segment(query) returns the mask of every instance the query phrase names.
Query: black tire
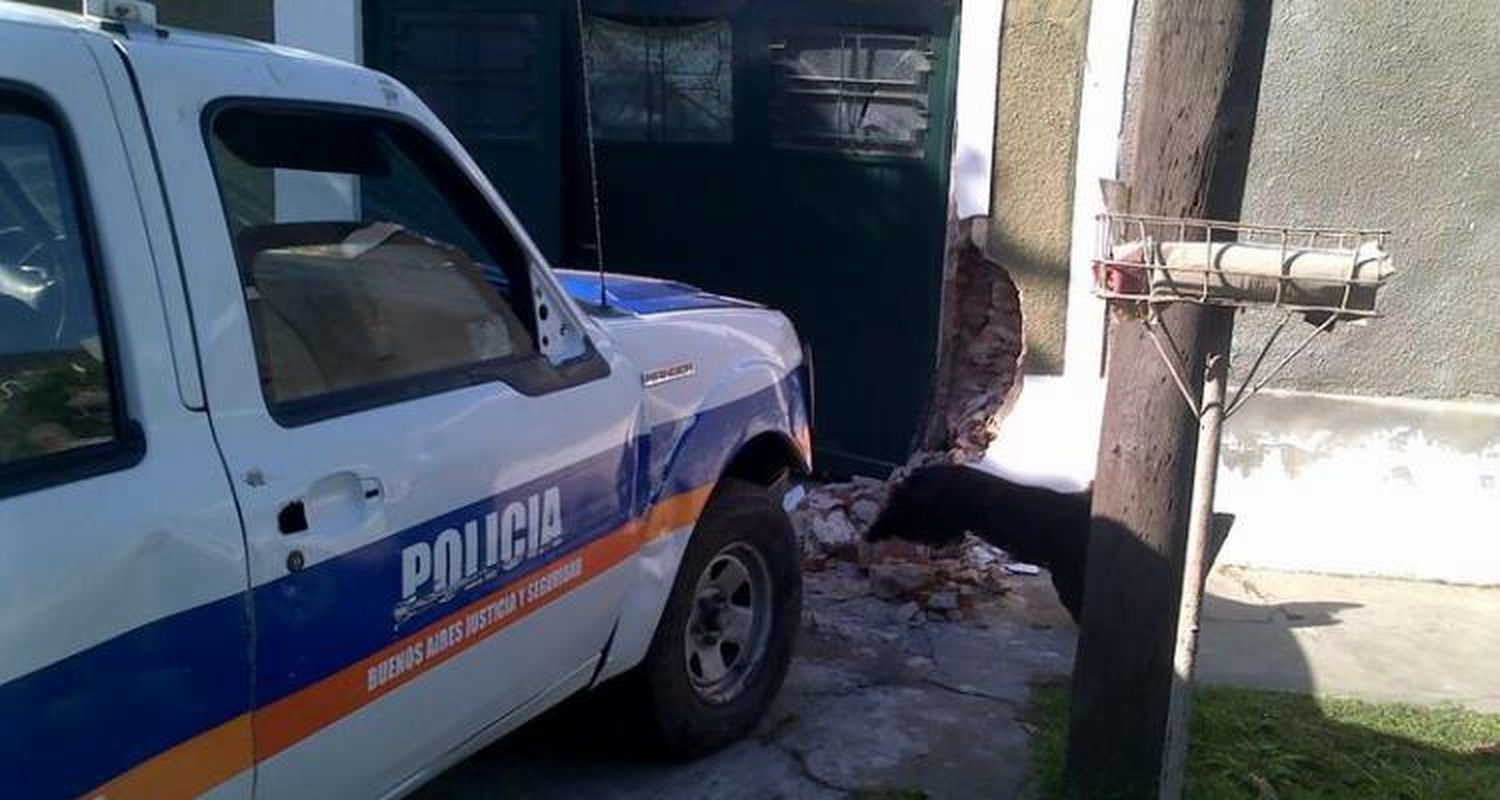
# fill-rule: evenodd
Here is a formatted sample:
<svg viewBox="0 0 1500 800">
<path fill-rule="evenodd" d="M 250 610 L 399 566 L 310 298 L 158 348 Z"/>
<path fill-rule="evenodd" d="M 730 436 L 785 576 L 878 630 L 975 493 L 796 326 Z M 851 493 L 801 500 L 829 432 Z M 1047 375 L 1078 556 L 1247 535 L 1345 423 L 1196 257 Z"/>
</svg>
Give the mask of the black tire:
<svg viewBox="0 0 1500 800">
<path fill-rule="evenodd" d="M 791 520 L 771 492 L 757 484 L 735 479 L 723 479 L 696 525 L 645 661 L 628 676 L 625 687 L 645 720 L 653 748 L 661 755 L 674 758 L 692 758 L 712 752 L 744 736 L 754 727 L 775 697 L 786 675 L 800 622 L 802 585 L 799 559 Z M 765 649 L 726 695 L 710 698 L 701 685 L 702 673 L 695 675 L 688 651 L 690 622 L 699 603 L 700 580 L 711 566 L 724 563 L 725 554 L 749 560 L 757 555 L 763 560 L 770 586 Z"/>
</svg>

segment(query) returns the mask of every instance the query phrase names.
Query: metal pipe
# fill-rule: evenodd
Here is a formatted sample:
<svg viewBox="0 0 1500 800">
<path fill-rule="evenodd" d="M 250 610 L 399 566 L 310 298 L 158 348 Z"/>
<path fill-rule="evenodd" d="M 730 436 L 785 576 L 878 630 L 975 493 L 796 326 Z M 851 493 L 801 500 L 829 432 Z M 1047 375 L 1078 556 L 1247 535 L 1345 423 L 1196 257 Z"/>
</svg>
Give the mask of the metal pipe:
<svg viewBox="0 0 1500 800">
<path fill-rule="evenodd" d="M 1202 597 L 1208 566 L 1215 490 L 1223 421 L 1229 357 L 1227 352 L 1207 356 L 1199 417 L 1199 428 L 1182 586 L 1177 621 L 1177 633 L 1173 660 L 1174 674 L 1169 703 L 1165 744 L 1159 784 L 1161 800 L 1179 800 L 1183 795 L 1190 724 L 1191 704 Z"/>
</svg>

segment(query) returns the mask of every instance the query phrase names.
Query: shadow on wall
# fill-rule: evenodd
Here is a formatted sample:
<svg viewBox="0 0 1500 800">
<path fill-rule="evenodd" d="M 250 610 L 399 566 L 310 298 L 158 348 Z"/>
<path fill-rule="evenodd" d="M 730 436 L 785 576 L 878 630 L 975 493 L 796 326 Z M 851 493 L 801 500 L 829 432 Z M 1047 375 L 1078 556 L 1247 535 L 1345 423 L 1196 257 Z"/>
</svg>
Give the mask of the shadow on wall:
<svg viewBox="0 0 1500 800">
<path fill-rule="evenodd" d="M 986 206 L 990 198 L 984 196 L 991 185 L 991 165 L 989 160 L 972 146 L 960 144 L 952 159 L 950 193 L 954 198 L 956 207 L 953 214 L 961 220 L 966 220 L 974 216 L 976 210 Z"/>
</svg>

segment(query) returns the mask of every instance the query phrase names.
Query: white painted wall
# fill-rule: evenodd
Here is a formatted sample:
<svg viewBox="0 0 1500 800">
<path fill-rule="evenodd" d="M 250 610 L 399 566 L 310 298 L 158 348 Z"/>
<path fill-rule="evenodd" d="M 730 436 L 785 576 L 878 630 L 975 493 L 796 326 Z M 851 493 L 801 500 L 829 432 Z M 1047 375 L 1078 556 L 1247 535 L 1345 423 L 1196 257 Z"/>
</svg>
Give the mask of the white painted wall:
<svg viewBox="0 0 1500 800">
<path fill-rule="evenodd" d="M 1000 45 L 1004 0 L 963 0 L 960 21 L 954 131 L 954 149 L 952 161 L 950 191 L 956 216 L 959 220 L 988 215 L 990 209 Z"/>
<path fill-rule="evenodd" d="M 1091 6 L 1080 110 L 1075 175 L 1064 362 L 1064 376 L 1084 380 L 1100 379 L 1106 304 L 1093 296 L 1091 261 L 1095 250 L 1096 216 L 1105 211 L 1099 181 L 1117 177 L 1135 3 L 1118 0 L 1097 0 Z"/>
<path fill-rule="evenodd" d="M 1098 181 L 1116 177 L 1133 20 L 1133 3 L 1120 0 L 1096 0 L 1091 6 L 1080 107 L 1075 174 L 1064 372 L 1060 377 L 1025 375 L 1024 384 L 982 466 L 1012 478 L 1068 491 L 1087 487 L 1094 476 L 1104 385 L 1100 369 L 1104 328 L 1104 302 L 1093 296 L 1090 263 L 1094 247 L 1094 217 L 1104 210 Z"/>
<path fill-rule="evenodd" d="M 1225 427 L 1215 509 L 1238 517 L 1217 562 L 1280 570 L 1391 577 L 1500 586 L 1500 402 L 1419 400 L 1345 396 L 1269 390 L 1254 398 Z M 980 467 L 1015 480 L 1068 492 L 1085 489 L 1094 474 L 1104 391 L 1102 380 L 1028 377 L 1019 402 Z"/>
<path fill-rule="evenodd" d="M 363 32 L 360 0 L 274 0 L 274 22 L 276 42 L 352 62 L 361 63 L 363 53 L 362 42 Z"/>
<path fill-rule="evenodd" d="M 983 469 L 1025 484 L 1042 486 L 1065 492 L 1081 491 L 1089 487 L 1094 476 L 1100 430 L 1104 383 L 1102 379 L 1023 375 L 1023 385 L 993 442 L 979 466 Z"/>
<path fill-rule="evenodd" d="M 277 43 L 356 63 L 362 60 L 362 32 L 360 0 L 274 0 L 274 24 Z M 358 216 L 358 178 L 321 175 L 278 169 L 275 175 L 276 218 L 278 222 L 323 221 L 347 215 L 350 220 Z"/>
<path fill-rule="evenodd" d="M 1271 391 L 1254 399 L 1225 427 L 1216 508 L 1239 516 L 1219 562 L 1300 571 L 1383 576 L 1478 584 L 1500 584 L 1500 402 L 1410 400 Z"/>
<path fill-rule="evenodd" d="M 1226 427 L 1216 507 L 1238 517 L 1218 562 L 1284 570 L 1384 576 L 1478 584 L 1500 584 L 1500 401 L 1450 402 L 1270 391 L 1252 401 Z M 1103 302 L 1093 297 L 1090 261 L 1094 247 L 1094 216 L 1104 210 L 1098 180 L 1116 177 L 1134 3 L 1117 0 L 1094 0 L 1091 11 L 1078 139 L 1064 375 L 1056 377 L 1029 376 L 980 467 L 1015 479 L 1067 491 L 1087 487 L 1095 473 L 1104 391 L 1100 368 L 1105 318 Z M 1377 326 L 1339 330 L 1341 336 L 1372 335 Z M 1242 325 L 1242 338 L 1254 328 Z"/>
</svg>

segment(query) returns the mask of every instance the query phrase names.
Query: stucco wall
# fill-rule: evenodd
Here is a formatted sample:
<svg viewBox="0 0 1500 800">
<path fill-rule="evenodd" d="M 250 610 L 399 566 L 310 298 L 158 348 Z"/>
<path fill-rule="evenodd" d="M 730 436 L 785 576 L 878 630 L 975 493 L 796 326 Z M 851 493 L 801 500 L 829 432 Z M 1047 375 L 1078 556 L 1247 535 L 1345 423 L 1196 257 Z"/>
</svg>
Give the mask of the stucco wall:
<svg viewBox="0 0 1500 800">
<path fill-rule="evenodd" d="M 1493 521 L 1500 512 L 1500 269 L 1492 262 L 1500 247 L 1500 60 L 1500 5 L 1484 0 L 1421 3 L 1392 0 L 1276 0 L 1260 98 L 1244 215 L 1253 220 L 1387 225 L 1396 231 L 1392 246 L 1405 272 L 1381 299 L 1388 316 L 1367 326 L 1342 326 L 1275 380 L 1276 390 L 1255 398 L 1226 427 L 1216 507 L 1239 516 L 1219 562 L 1275 568 L 1500 584 L 1500 540 Z M 1067 489 L 1082 488 L 1094 474 L 1103 386 L 1070 362 L 1068 378 L 1029 379 L 983 465 L 1021 480 Z M 1236 361 L 1245 367 L 1272 320 L 1239 316 Z M 1076 291 L 1068 299 L 1076 319 L 1095 319 L 1101 312 L 1098 301 Z M 1134 88 L 1147 42 L 1140 34 L 1131 41 L 1127 86 Z M 1079 146 L 1129 157 L 1134 143 L 1106 139 Z M 1136 0 L 1136 32 L 1149 31 L 1157 2 Z M 1079 180 L 1080 197 L 1098 189 Z M 1071 342 L 1087 329 L 1076 326 L 1067 332 Z"/>
<path fill-rule="evenodd" d="M 1266 60 L 1244 209 L 1245 220 L 1384 226 L 1395 230 L 1393 249 L 1403 273 L 1381 298 L 1387 316 L 1368 327 L 1339 330 L 1291 365 L 1277 384 L 1296 389 L 1357 394 L 1441 398 L 1500 395 L 1500 118 L 1500 5 L 1490 0 L 1276 0 Z M 1267 323 L 1242 316 L 1235 360 L 1244 365 L 1252 356 L 1248 349 L 1267 329 Z"/>
<path fill-rule="evenodd" d="M 208 0 L 154 0 L 158 10 L 158 20 L 161 24 L 207 32 L 236 35 L 267 41 L 273 38 L 273 0 L 231 0 L 227 2 Z M 70 11 L 80 11 L 82 4 L 79 0 L 21 0 L 32 4 Z"/>
<path fill-rule="evenodd" d="M 1237 514 L 1237 522 L 1219 558 L 1220 562 L 1289 570 L 1379 575 L 1478 584 L 1500 584 L 1500 539 L 1494 522 L 1500 515 L 1500 403 L 1360 398 L 1274 391 L 1255 398 L 1226 426 L 1216 503 L 1218 510 Z"/>
<path fill-rule="evenodd" d="M 1025 368 L 1028 372 L 1054 374 L 1062 371 L 1066 323 L 1075 143 L 1089 7 L 1089 0 L 1006 0 L 1001 45 L 1000 83 L 995 141 L 992 213 L 987 252 L 1008 270 L 1020 291 L 1026 349 Z"/>
</svg>

